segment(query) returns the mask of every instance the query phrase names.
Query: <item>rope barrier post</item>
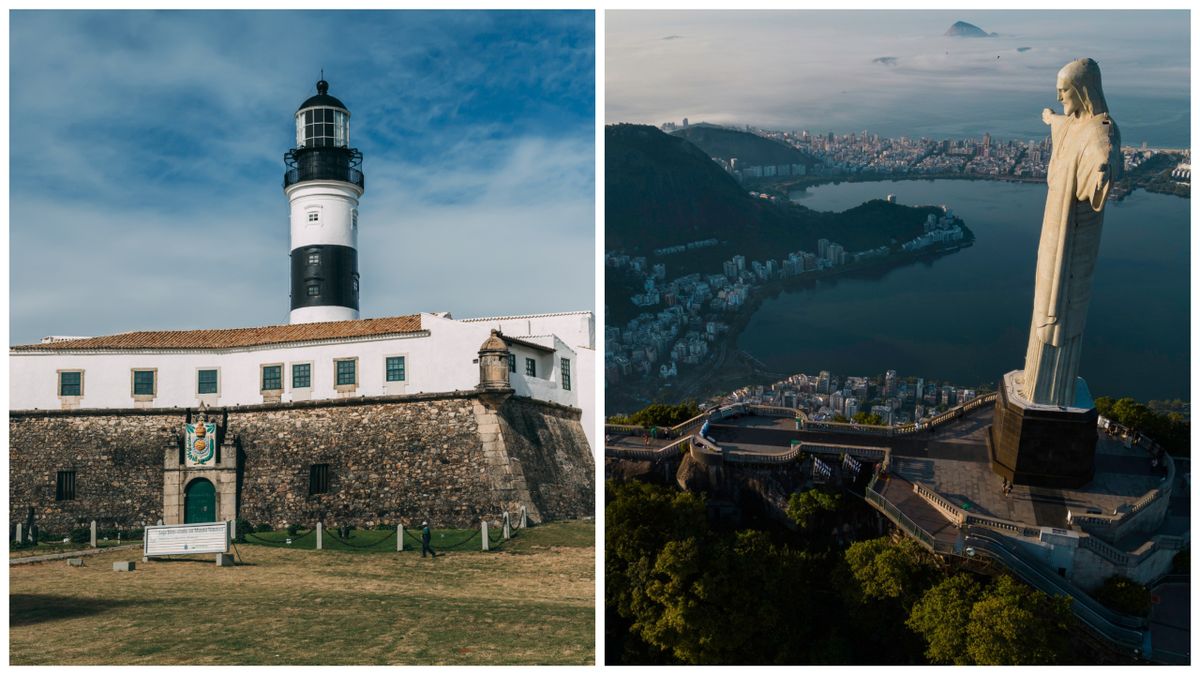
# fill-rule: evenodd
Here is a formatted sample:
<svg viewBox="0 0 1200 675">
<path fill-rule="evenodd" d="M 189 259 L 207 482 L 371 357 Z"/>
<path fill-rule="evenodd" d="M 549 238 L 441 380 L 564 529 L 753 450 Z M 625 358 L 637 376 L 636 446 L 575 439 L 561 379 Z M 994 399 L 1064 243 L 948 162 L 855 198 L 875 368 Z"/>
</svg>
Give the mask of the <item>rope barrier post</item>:
<svg viewBox="0 0 1200 675">
<path fill-rule="evenodd" d="M 97 548 L 97 524 L 95 520 L 92 520 L 90 524 L 90 548 Z"/>
<path fill-rule="evenodd" d="M 23 543 L 22 528 L 22 523 L 18 522 L 16 526 L 15 542 L 19 544 Z"/>
<path fill-rule="evenodd" d="M 316 550 L 322 550 L 323 546 L 323 523 L 319 520 L 316 525 Z"/>
<path fill-rule="evenodd" d="M 233 540 L 236 541 L 238 537 L 237 530 L 237 522 L 236 518 L 231 520 L 231 535 Z"/>
<path fill-rule="evenodd" d="M 489 551 L 488 532 L 488 527 L 486 519 L 481 520 L 481 527 L 482 549 L 484 551 Z"/>
<path fill-rule="evenodd" d="M 397 539 L 396 552 L 403 552 L 403 544 L 404 528 L 402 524 L 397 524 Z"/>
<path fill-rule="evenodd" d="M 527 511 L 525 506 L 521 504 L 520 511 L 520 518 L 519 527 L 524 530 L 527 526 Z"/>
<path fill-rule="evenodd" d="M 507 540 L 511 538 L 511 529 L 510 516 L 508 511 L 505 511 L 503 515 L 503 539 Z"/>
</svg>

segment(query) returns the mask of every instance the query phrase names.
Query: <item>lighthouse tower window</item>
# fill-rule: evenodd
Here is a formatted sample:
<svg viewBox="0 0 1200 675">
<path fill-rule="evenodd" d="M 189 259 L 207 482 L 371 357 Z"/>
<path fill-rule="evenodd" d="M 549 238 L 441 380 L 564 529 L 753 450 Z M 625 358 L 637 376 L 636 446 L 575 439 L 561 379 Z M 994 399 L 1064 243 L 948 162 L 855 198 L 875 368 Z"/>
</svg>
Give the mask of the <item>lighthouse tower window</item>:
<svg viewBox="0 0 1200 675">
<path fill-rule="evenodd" d="M 307 218 L 308 222 L 319 222 L 319 212 L 315 211 L 311 211 L 307 213 Z"/>
<path fill-rule="evenodd" d="M 308 254 L 307 259 L 308 265 L 316 265 L 320 263 L 320 253 L 313 252 Z"/>
<path fill-rule="evenodd" d="M 311 284 L 307 286 L 307 295 L 310 297 L 315 297 L 320 295 L 320 288 L 319 284 Z"/>
</svg>

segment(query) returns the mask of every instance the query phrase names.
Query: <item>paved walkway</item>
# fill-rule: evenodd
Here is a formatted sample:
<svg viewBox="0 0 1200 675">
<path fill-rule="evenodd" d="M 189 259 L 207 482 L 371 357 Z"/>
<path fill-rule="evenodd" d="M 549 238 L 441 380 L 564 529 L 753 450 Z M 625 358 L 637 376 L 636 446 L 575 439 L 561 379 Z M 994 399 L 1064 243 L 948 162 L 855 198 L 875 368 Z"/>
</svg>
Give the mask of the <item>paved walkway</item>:
<svg viewBox="0 0 1200 675">
<path fill-rule="evenodd" d="M 888 447 L 892 450 L 891 472 L 907 481 L 924 483 L 965 510 L 1041 527 L 1067 527 L 1067 512 L 1112 514 L 1121 505 L 1131 504 L 1160 484 L 1166 469 L 1152 466 L 1145 452 L 1137 448 L 1127 449 L 1121 443 L 1102 434 L 1097 447 L 1095 479 L 1088 485 L 1076 490 L 1016 486 L 1007 497 L 1003 494 L 1001 478 L 991 470 L 986 443 L 987 431 L 993 420 L 994 408 L 986 406 L 932 432 L 893 437 L 839 432 L 796 430 L 793 420 L 748 416 L 713 425 L 711 434 L 721 446 L 748 452 L 775 454 L 787 449 L 792 441 L 821 442 Z"/>
<path fill-rule="evenodd" d="M 1162 660 L 1172 663 L 1190 663 L 1190 582 L 1172 582 L 1159 585 L 1153 589 L 1150 622 L 1150 631 L 1152 635 L 1152 644 L 1157 660 Z M 1165 658 L 1177 655 L 1187 659 L 1175 658 L 1169 659 Z"/>
<path fill-rule="evenodd" d="M 919 527 L 931 535 L 935 540 L 951 545 L 955 545 L 960 531 L 954 526 L 936 509 L 913 491 L 913 484 L 897 475 L 889 475 L 876 485 L 876 490 Z"/>
</svg>

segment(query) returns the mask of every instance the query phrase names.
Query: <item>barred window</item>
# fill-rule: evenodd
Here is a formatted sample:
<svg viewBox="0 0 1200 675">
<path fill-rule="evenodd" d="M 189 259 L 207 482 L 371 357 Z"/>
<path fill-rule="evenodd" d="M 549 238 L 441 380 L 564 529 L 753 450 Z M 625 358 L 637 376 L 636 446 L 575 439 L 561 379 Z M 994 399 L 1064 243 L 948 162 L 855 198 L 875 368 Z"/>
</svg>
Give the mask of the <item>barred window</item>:
<svg viewBox="0 0 1200 675">
<path fill-rule="evenodd" d="M 282 366 L 278 365 L 262 366 L 262 390 L 267 391 L 282 390 Z"/>
<path fill-rule="evenodd" d="M 571 390 L 571 378 L 570 363 L 569 359 L 563 358 L 561 360 L 561 372 L 562 388 L 565 390 Z"/>
<path fill-rule="evenodd" d="M 293 364 L 292 369 L 292 388 L 306 388 L 311 387 L 311 364 L 306 363 L 302 364 Z"/>
<path fill-rule="evenodd" d="M 135 396 L 153 396 L 155 392 L 155 371 L 151 370 L 135 370 L 133 374 L 134 378 L 134 390 L 133 392 Z"/>
<path fill-rule="evenodd" d="M 335 360 L 336 368 L 336 385 L 352 385 L 356 384 L 356 377 L 355 360 L 351 359 Z"/>
<path fill-rule="evenodd" d="M 527 376 L 536 377 L 536 363 L 535 359 L 526 357 L 525 362 L 525 373 Z"/>
<path fill-rule="evenodd" d="M 386 381 L 390 382 L 401 381 L 405 381 L 405 357 L 400 356 L 386 358 Z"/>
<path fill-rule="evenodd" d="M 75 470 L 57 471 L 56 494 L 56 501 L 74 500 L 76 493 Z"/>
<path fill-rule="evenodd" d="M 81 396 L 82 388 L 82 371 L 64 371 L 59 373 L 59 396 Z"/>
<path fill-rule="evenodd" d="M 309 491 L 309 495 L 324 494 L 329 492 L 329 464 L 310 464 Z"/>
<path fill-rule="evenodd" d="M 217 370 L 212 369 L 206 370 L 198 370 L 197 394 L 216 394 L 218 390 Z"/>
</svg>

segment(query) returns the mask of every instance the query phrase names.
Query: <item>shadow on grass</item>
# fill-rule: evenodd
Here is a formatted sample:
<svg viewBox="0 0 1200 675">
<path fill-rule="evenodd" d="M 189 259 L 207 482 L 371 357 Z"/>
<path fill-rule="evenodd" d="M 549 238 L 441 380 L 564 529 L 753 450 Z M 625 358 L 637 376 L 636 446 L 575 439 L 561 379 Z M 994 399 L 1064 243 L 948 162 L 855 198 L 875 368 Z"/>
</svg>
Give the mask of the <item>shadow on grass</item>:
<svg viewBox="0 0 1200 675">
<path fill-rule="evenodd" d="M 143 604 L 129 601 L 85 599 L 76 597 L 47 595 L 21 594 L 10 595 L 9 619 L 10 627 L 25 626 L 56 620 L 90 616 L 134 604 Z"/>
</svg>

